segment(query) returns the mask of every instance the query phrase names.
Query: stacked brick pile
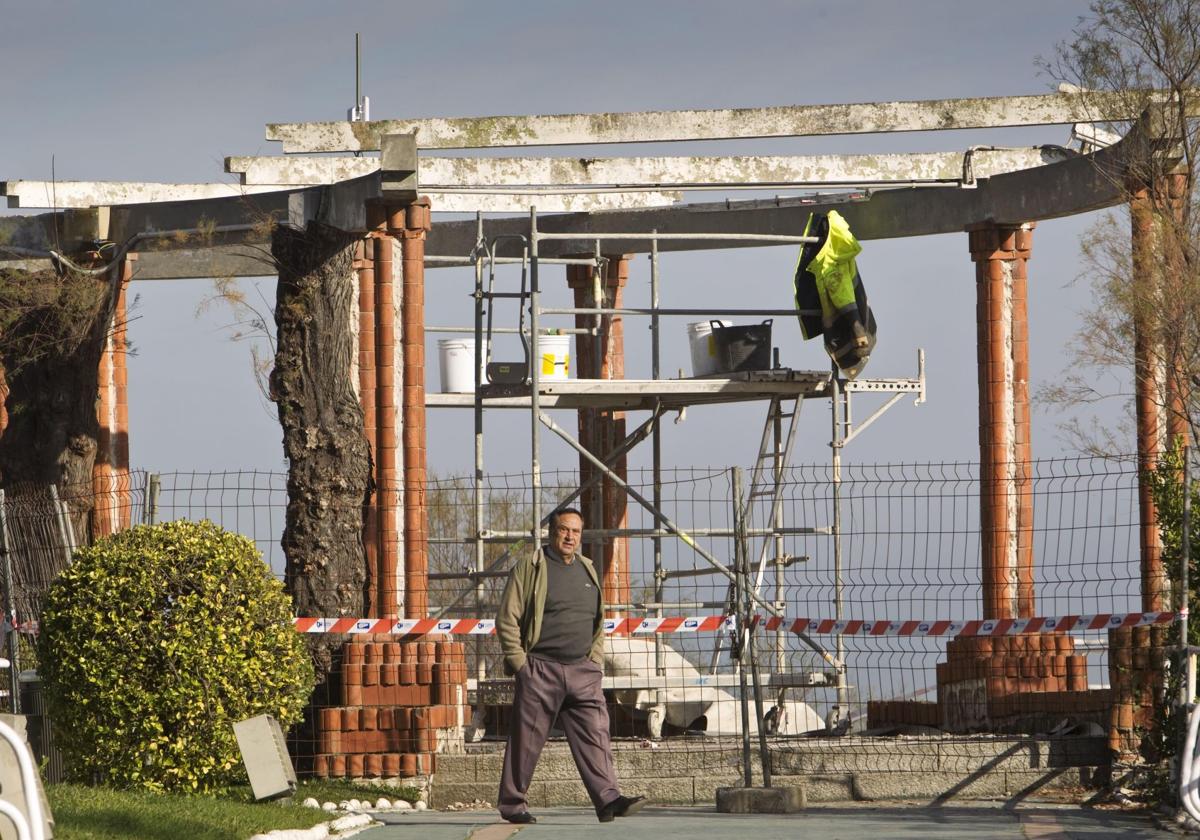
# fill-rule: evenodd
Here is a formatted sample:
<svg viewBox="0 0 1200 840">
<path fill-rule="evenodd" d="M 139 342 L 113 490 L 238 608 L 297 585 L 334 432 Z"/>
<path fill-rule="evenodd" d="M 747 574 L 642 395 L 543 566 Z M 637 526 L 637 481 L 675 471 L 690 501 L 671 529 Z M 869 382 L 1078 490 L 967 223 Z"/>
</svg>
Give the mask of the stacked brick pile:
<svg viewBox="0 0 1200 840">
<path fill-rule="evenodd" d="M 871 729 L 898 725 L 936 727 L 941 727 L 940 709 L 938 703 L 912 700 L 893 700 L 891 701 L 869 701 L 867 705 L 867 728 Z"/>
<path fill-rule="evenodd" d="M 1108 724 L 1110 748 L 1119 759 L 1127 761 L 1143 756 L 1151 761 L 1158 757 L 1148 754 L 1146 749 L 1154 742 L 1146 739 L 1158 726 L 1158 711 L 1165 701 L 1164 664 L 1168 650 L 1168 625 L 1117 628 L 1109 631 L 1109 673 L 1113 696 L 1113 703 Z"/>
<path fill-rule="evenodd" d="M 1101 718 L 1111 702 L 1110 693 L 1087 691 L 1087 657 L 1074 654 L 1074 641 L 1067 634 L 1030 634 L 993 637 L 962 637 L 951 640 L 947 647 L 947 662 L 937 665 L 938 700 L 943 727 L 949 731 L 966 732 L 975 730 L 1029 732 L 1042 730 L 1069 714 L 1074 719 Z"/>
<path fill-rule="evenodd" d="M 393 778 L 434 773 L 437 753 L 463 753 L 465 723 L 471 716 L 465 704 L 467 671 L 464 645 L 460 642 L 351 641 L 344 646 L 341 674 L 341 705 L 319 709 L 316 719 L 317 754 L 314 758 L 314 775 L 323 778 Z"/>
</svg>

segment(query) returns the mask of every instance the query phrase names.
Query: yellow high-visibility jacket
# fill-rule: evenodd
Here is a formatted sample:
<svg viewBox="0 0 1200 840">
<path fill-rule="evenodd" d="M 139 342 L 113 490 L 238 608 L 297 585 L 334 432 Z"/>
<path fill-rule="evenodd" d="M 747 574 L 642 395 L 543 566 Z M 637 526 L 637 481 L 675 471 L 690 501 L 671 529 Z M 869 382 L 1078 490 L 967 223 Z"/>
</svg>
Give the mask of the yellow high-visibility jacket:
<svg viewBox="0 0 1200 840">
<path fill-rule="evenodd" d="M 803 244 L 794 275 L 795 302 L 802 332 L 806 340 L 822 334 L 826 350 L 842 372 L 852 379 L 865 367 L 876 341 L 876 325 L 855 261 L 862 248 L 851 232 L 845 219 L 836 211 L 810 214 L 803 235 L 817 237 L 817 242 Z"/>
</svg>

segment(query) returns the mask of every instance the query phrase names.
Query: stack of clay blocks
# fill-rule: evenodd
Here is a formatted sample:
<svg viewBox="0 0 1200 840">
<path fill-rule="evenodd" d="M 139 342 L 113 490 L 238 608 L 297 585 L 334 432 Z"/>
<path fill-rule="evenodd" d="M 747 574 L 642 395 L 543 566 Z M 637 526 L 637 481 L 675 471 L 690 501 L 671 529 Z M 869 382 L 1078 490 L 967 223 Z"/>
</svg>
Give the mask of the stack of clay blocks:
<svg viewBox="0 0 1200 840">
<path fill-rule="evenodd" d="M 1165 625 L 1112 628 L 1108 631 L 1109 647 L 1109 675 L 1113 696 L 1113 703 L 1108 723 L 1109 747 L 1120 761 L 1134 761 L 1143 758 L 1154 761 L 1161 758 L 1146 751 L 1153 750 L 1154 738 L 1148 738 L 1159 726 L 1160 713 L 1166 702 L 1164 672 L 1166 658 L 1175 643 L 1169 637 L 1170 627 Z"/>
<path fill-rule="evenodd" d="M 464 752 L 464 725 L 470 718 L 470 710 L 465 704 L 467 671 L 464 644 L 457 641 L 353 641 L 344 645 L 341 669 L 341 705 L 316 710 L 317 753 L 314 758 L 314 775 L 320 778 L 396 778 L 428 775 L 436 771 L 436 754 Z"/>
<path fill-rule="evenodd" d="M 939 703 L 913 700 L 892 700 L 890 701 L 869 701 L 867 705 L 867 728 L 872 729 L 893 726 L 920 726 L 937 728 L 941 726 Z"/>
<path fill-rule="evenodd" d="M 942 728 L 954 732 L 1040 732 L 1064 718 L 1102 720 L 1112 700 L 1108 691 L 1088 691 L 1086 657 L 1074 653 L 1074 640 L 1067 634 L 1050 633 L 988 637 L 958 637 L 947 644 L 947 662 L 937 664 L 938 703 Z"/>
</svg>

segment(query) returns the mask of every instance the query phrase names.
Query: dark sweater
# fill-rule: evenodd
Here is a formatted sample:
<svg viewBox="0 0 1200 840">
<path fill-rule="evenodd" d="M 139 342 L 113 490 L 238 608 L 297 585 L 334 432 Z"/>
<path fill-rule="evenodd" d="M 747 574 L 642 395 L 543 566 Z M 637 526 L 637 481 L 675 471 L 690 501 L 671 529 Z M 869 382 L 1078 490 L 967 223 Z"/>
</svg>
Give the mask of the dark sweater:
<svg viewBox="0 0 1200 840">
<path fill-rule="evenodd" d="M 544 554 L 547 565 L 547 593 L 539 640 L 529 652 L 535 655 L 565 663 L 578 661 L 588 656 L 593 642 L 596 615 L 599 608 L 599 593 L 583 565 L 576 560 L 569 564 L 565 563 L 557 553 L 547 547 Z"/>
</svg>

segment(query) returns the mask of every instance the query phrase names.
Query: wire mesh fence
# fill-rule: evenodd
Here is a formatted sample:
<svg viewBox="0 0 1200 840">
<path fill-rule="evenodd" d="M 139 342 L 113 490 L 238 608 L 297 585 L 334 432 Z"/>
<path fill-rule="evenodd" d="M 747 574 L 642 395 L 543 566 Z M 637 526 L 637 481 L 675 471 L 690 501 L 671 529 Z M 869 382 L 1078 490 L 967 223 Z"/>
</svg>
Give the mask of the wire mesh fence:
<svg viewBox="0 0 1200 840">
<path fill-rule="evenodd" d="M 683 755 L 692 771 L 720 774 L 745 764 L 746 736 L 767 735 L 775 774 L 876 770 L 917 771 L 931 761 L 941 769 L 983 765 L 996 757 L 971 745 L 973 732 L 1015 738 L 1030 734 L 1089 733 L 1111 747 L 1113 708 L 1126 706 L 1146 724 L 1136 685 L 1113 685 L 1107 623 L 1011 634 L 954 638 L 962 623 L 982 618 L 980 479 L 975 463 L 789 467 L 782 473 L 779 515 L 745 485 L 745 473 L 731 468 L 677 468 L 662 471 L 657 489 L 650 470 L 629 470 L 628 484 L 645 497 L 661 497 L 661 512 L 687 534 L 668 533 L 659 517 L 629 498 L 618 525 L 584 535 L 584 553 L 596 559 L 614 632 L 607 639 L 605 683 L 613 737 Z M 512 689 L 494 636 L 462 620 L 493 618 L 510 564 L 533 543 L 512 544 L 530 532 L 530 475 L 487 475 L 479 496 L 469 477 L 436 477 L 425 491 L 429 524 L 428 615 L 448 623 L 418 637 L 323 634 L 329 664 L 308 719 L 292 738 L 300 768 L 318 775 L 383 776 L 427 772 L 474 740 L 500 740 L 509 726 Z M 1138 477 L 1133 459 L 1079 458 L 1031 463 L 1035 614 L 1048 617 L 1132 613 L 1140 608 Z M 252 538 L 277 576 L 285 576 L 288 564 L 279 547 L 287 502 L 287 475 L 261 472 L 197 473 L 130 474 L 121 481 L 124 523 L 204 518 Z M 4 505 L 16 616 L 30 617 L 65 545 L 63 503 L 25 501 L 14 494 Z M 543 473 L 543 510 L 555 507 L 579 485 L 574 470 Z M 1159 626 L 1125 628 L 1117 656 L 1166 644 Z M 728 573 L 757 597 L 752 651 L 733 620 L 747 597 Z M 1161 673 L 1162 649 L 1140 659 L 1141 671 Z M 750 763 L 760 766 L 757 742 Z"/>
</svg>

